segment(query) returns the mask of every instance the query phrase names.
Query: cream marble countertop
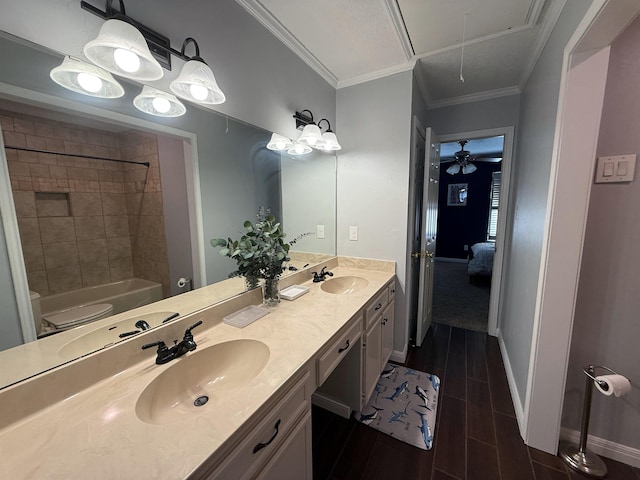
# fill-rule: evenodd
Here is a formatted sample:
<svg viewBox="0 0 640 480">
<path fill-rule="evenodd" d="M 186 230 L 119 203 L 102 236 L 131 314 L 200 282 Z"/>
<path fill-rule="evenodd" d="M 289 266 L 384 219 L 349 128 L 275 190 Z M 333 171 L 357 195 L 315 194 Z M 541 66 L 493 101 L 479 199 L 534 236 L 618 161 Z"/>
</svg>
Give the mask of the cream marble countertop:
<svg viewBox="0 0 640 480">
<path fill-rule="evenodd" d="M 282 301 L 278 306 L 270 308 L 270 314 L 241 330 L 224 324 L 220 307 L 215 306 L 188 316 L 189 324 L 201 319 L 205 322 L 193 332 L 198 348 L 192 355 L 214 344 L 237 339 L 252 339 L 261 341 L 269 347 L 270 355 L 266 366 L 249 384 L 232 391 L 221 403 L 201 407 L 203 411 L 186 416 L 178 423 L 162 425 L 147 424 L 138 418 L 135 411 L 137 399 L 149 383 L 161 373 L 183 359 L 177 359 L 165 365 L 154 364 L 155 354 L 65 399 L 16 422 L 0 431 L 0 478 L 148 478 L 181 479 L 186 477 L 207 459 L 246 422 L 298 371 L 312 360 L 354 315 L 385 285 L 394 277 L 394 273 L 341 266 L 332 270 L 335 276 L 355 275 L 365 277 L 370 282 L 362 290 L 346 295 L 337 295 L 324 292 L 319 283 L 306 282 L 309 292 L 292 302 Z M 136 336 L 137 344 L 162 339 L 169 343 L 173 338 L 163 338 L 161 329 Z M 130 344 L 140 348 L 131 339 Z"/>
</svg>

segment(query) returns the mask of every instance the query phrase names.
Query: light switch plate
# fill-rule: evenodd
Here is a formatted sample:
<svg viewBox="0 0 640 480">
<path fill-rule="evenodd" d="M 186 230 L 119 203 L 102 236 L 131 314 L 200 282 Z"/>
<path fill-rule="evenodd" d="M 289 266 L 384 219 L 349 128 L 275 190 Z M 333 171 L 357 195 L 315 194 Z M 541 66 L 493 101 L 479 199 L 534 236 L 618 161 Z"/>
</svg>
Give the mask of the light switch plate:
<svg viewBox="0 0 640 480">
<path fill-rule="evenodd" d="M 350 226 L 349 229 L 349 240 L 352 241 L 357 241 L 358 239 L 358 227 L 356 226 Z"/>
<path fill-rule="evenodd" d="M 324 239 L 325 237 L 325 225 L 321 225 L 320 224 L 316 225 L 316 237 L 319 239 Z"/>
<path fill-rule="evenodd" d="M 636 160 L 636 153 L 627 155 L 603 157 L 598 158 L 596 170 L 595 183 L 609 183 L 630 182 L 634 180 L 634 176 Z"/>
</svg>

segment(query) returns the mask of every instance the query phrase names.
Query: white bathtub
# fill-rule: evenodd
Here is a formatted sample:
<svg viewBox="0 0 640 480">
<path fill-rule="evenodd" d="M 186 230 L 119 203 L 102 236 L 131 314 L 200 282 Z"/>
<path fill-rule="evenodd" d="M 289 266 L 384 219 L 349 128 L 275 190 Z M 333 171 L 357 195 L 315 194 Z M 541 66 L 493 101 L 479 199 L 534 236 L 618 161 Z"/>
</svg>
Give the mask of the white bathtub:
<svg viewBox="0 0 640 480">
<path fill-rule="evenodd" d="M 113 315 L 155 302 L 163 299 L 161 284 L 148 280 L 136 278 L 114 282 L 106 284 L 83 288 L 67 292 L 41 297 L 40 302 L 41 315 L 45 315 L 81 306 L 106 303 L 113 305 Z"/>
</svg>

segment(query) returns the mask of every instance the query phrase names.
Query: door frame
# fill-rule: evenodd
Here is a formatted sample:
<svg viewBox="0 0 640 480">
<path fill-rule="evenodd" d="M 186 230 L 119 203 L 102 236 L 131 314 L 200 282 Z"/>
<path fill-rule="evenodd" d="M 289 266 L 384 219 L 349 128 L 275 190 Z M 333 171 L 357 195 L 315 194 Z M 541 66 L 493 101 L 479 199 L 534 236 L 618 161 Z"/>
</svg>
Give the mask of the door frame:
<svg viewBox="0 0 640 480">
<path fill-rule="evenodd" d="M 515 128 L 511 126 L 502 127 L 449 134 L 439 136 L 441 143 L 455 141 L 462 138 L 471 140 L 481 138 L 504 135 L 500 199 L 500 207 L 498 211 L 496 246 L 491 283 L 490 298 L 487 329 L 490 336 L 498 336 L 500 325 L 499 325 L 501 301 L 501 292 L 506 232 L 508 214 L 511 210 L 510 205 L 511 196 L 510 191 Z"/>
</svg>

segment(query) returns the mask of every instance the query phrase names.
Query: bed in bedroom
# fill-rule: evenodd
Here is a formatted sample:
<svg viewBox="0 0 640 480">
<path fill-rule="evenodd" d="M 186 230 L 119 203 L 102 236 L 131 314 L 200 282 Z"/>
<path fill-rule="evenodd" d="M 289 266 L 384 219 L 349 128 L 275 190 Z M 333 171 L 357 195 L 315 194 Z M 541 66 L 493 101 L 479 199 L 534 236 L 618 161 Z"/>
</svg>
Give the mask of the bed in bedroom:
<svg viewBox="0 0 640 480">
<path fill-rule="evenodd" d="M 468 274 L 471 282 L 476 276 L 491 276 L 495 251 L 495 242 L 482 242 L 474 244 L 471 248 L 470 259 L 468 265 Z"/>
</svg>

